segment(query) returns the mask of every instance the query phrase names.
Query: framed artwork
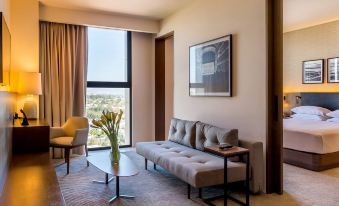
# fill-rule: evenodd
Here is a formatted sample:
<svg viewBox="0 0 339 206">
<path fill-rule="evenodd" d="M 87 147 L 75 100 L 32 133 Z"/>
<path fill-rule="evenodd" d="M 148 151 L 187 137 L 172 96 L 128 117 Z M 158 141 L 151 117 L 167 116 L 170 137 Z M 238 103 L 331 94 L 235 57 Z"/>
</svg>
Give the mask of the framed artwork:
<svg viewBox="0 0 339 206">
<path fill-rule="evenodd" d="M 324 60 L 322 59 L 318 59 L 320 60 L 314 60 L 304 61 L 303 64 L 303 84 L 320 84 L 324 82 Z"/>
<path fill-rule="evenodd" d="M 223 37 L 212 40 L 202 43 L 196 45 L 190 46 L 189 51 L 189 96 L 207 96 L 230 97 L 232 96 L 232 36 L 228 35 Z"/>
<path fill-rule="evenodd" d="M 336 58 L 329 58 L 327 61 L 327 82 L 330 83 L 339 83 L 339 57 L 334 57 Z"/>
</svg>

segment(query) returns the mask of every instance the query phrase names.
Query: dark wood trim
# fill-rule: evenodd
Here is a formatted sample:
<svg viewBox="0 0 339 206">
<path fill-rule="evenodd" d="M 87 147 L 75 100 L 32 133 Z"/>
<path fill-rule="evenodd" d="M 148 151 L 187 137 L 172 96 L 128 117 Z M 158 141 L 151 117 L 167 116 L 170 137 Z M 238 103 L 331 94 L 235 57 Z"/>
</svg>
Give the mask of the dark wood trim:
<svg viewBox="0 0 339 206">
<path fill-rule="evenodd" d="M 170 32 L 155 38 L 155 40 L 164 40 L 170 37 L 174 36 L 174 31 L 172 31 Z"/>
<path fill-rule="evenodd" d="M 156 39 L 155 42 L 155 139 L 156 141 L 160 141 L 165 140 L 165 135 L 164 137 L 165 131 L 165 39 Z"/>
<path fill-rule="evenodd" d="M 283 134 L 283 80 L 283 67 L 282 69 L 283 61 L 283 0 L 267 0 L 267 41 L 268 49 L 267 53 L 268 65 L 268 78 L 267 119 L 266 157 L 266 193 L 275 193 L 282 194 L 283 192 L 282 148 Z"/>
<path fill-rule="evenodd" d="M 284 158 L 284 162 L 293 165 L 307 169 L 315 171 L 321 171 L 334 168 L 339 167 L 339 152 L 336 152 L 324 154 L 319 154 L 300 151 L 286 148 L 283 149 Z"/>
</svg>

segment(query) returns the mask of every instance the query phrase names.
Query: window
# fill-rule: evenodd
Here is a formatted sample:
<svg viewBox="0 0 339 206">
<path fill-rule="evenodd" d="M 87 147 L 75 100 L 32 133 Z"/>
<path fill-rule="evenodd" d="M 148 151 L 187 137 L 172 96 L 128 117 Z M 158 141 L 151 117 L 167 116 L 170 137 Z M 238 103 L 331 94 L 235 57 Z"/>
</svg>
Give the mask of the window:
<svg viewBox="0 0 339 206">
<path fill-rule="evenodd" d="M 120 127 L 119 137 L 121 146 L 131 146 L 131 36 L 130 32 L 118 30 L 97 28 L 88 27 L 88 65 L 87 84 L 86 107 L 86 115 L 89 120 L 100 118 L 102 111 L 106 109 L 116 111 L 120 109 L 124 111 Z M 110 146 L 109 141 L 102 131 L 94 128 L 90 128 L 88 142 L 88 148 L 102 148 Z"/>
</svg>

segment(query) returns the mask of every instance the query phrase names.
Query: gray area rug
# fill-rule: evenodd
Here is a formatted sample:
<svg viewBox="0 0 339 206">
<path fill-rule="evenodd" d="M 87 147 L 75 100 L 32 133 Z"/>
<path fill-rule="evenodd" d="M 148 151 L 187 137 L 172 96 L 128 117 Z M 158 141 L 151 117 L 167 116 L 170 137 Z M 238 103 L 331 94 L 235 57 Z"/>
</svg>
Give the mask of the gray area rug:
<svg viewBox="0 0 339 206">
<path fill-rule="evenodd" d="M 149 163 L 147 172 L 144 168 L 144 159 L 133 151 L 124 152 L 135 164 L 139 170 L 139 174 L 131 177 L 120 177 L 120 194 L 132 195 L 137 197 L 134 199 L 121 199 L 117 200 L 111 205 L 146 206 L 154 205 L 157 206 L 165 206 L 202 205 L 196 198 L 198 191 L 192 188 L 191 196 L 194 201 L 187 199 L 187 185 L 158 166 L 157 171 L 153 170 L 153 165 L 150 161 Z M 91 180 L 104 180 L 106 174 L 91 165 L 87 168 L 85 157 L 80 156 L 71 159 L 70 168 L 70 174 L 66 176 L 66 165 L 64 164 L 56 167 L 56 170 L 59 182 L 65 201 L 68 206 L 83 205 L 94 206 L 101 206 L 110 205 L 108 201 L 115 193 L 115 179 L 107 185 L 94 183 Z M 221 189 L 210 189 L 204 190 L 204 197 L 223 194 Z M 57 165 L 60 160 L 54 160 Z"/>
<path fill-rule="evenodd" d="M 183 182 L 159 167 L 157 171 L 153 170 L 153 166 L 149 161 L 148 170 L 144 170 L 144 159 L 133 151 L 124 152 L 135 164 L 139 170 L 139 174 L 132 177 L 122 177 L 120 180 L 120 188 L 121 194 L 126 194 L 136 196 L 134 200 L 122 199 L 118 200 L 110 205 L 147 206 L 184 206 L 199 205 L 203 204 L 197 199 L 197 190 L 193 189 L 191 196 L 193 200 L 187 200 L 187 185 Z M 339 168 L 320 172 L 314 172 L 289 165 L 284 164 L 284 195 L 261 195 L 251 196 L 251 205 L 258 206 L 268 205 L 279 206 L 335 206 L 339 205 Z M 70 170 L 70 174 L 66 176 L 66 165 L 57 166 L 56 170 L 61 189 L 67 205 L 70 206 L 104 206 L 109 205 L 108 201 L 115 193 L 115 181 L 110 182 L 109 185 L 99 184 L 93 183 L 92 180 L 104 180 L 105 174 L 93 166 L 86 167 L 86 157 L 80 156 L 71 159 Z M 215 188 L 204 189 L 204 197 L 208 197 L 222 194 L 222 190 Z M 223 205 L 222 200 L 218 200 L 216 205 Z M 56 165 L 62 160 L 54 160 Z M 229 201 L 230 205 L 237 205 Z"/>
</svg>

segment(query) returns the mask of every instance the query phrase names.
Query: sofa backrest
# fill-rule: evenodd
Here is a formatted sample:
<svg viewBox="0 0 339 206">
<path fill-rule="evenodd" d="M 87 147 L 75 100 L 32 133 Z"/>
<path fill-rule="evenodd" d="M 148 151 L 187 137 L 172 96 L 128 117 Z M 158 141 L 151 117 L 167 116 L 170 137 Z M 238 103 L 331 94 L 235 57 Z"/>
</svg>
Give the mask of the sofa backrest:
<svg viewBox="0 0 339 206">
<path fill-rule="evenodd" d="M 228 129 L 220 128 L 215 126 L 200 122 L 191 121 L 183 120 L 175 118 L 172 118 L 168 138 L 169 140 L 189 147 L 203 151 L 206 146 L 218 145 L 221 143 L 228 143 L 235 146 L 238 146 L 238 129 Z"/>
<path fill-rule="evenodd" d="M 171 141 L 184 145 L 188 147 L 195 148 L 196 125 L 197 122 L 184 120 L 173 118 L 172 118 L 170 127 L 168 139 Z"/>
</svg>

